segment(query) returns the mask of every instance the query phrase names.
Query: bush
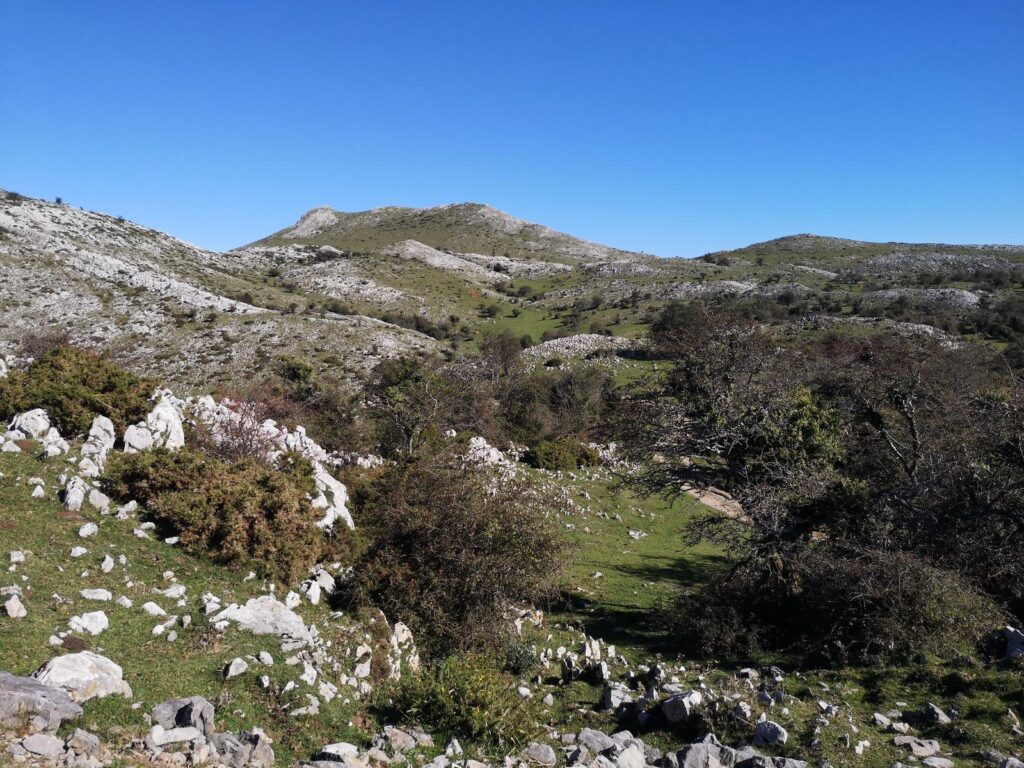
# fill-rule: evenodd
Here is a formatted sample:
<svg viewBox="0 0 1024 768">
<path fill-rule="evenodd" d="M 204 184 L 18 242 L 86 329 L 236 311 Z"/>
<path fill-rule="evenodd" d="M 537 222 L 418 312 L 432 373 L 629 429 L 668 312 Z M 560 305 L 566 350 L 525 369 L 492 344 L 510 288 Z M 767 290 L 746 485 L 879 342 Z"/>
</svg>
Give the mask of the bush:
<svg viewBox="0 0 1024 768">
<path fill-rule="evenodd" d="M 533 645 L 521 641 L 510 643 L 506 649 L 504 669 L 511 674 L 521 677 L 529 675 L 539 667 L 539 659 L 537 651 Z"/>
<path fill-rule="evenodd" d="M 554 471 L 572 471 L 584 466 L 596 466 L 599 462 L 599 454 L 593 449 L 569 437 L 564 437 L 556 440 L 543 442 L 536 446 L 528 455 L 528 461 L 537 468 Z"/>
<path fill-rule="evenodd" d="M 535 735 L 537 728 L 532 704 L 517 693 L 515 679 L 501 672 L 492 660 L 479 654 L 453 656 L 412 676 L 403 678 L 394 698 L 395 706 L 404 717 L 448 738 L 455 737 L 486 748 L 505 749 L 521 745 Z"/>
<path fill-rule="evenodd" d="M 307 460 L 291 456 L 278 468 L 251 458 L 232 463 L 220 461 L 191 450 L 172 452 L 162 448 L 135 454 L 115 453 L 108 459 L 103 486 L 116 499 L 135 499 L 146 508 L 165 536 L 179 536 L 181 548 L 231 566 L 251 568 L 290 583 L 305 575 L 313 565 L 329 556 L 337 556 L 339 542 L 315 526 L 322 514 L 313 508 L 308 496 L 316 493 L 311 468 Z"/>
<path fill-rule="evenodd" d="M 492 487 L 492 478 L 476 467 L 463 467 L 459 459 L 436 455 L 390 469 L 360 508 L 372 541 L 355 566 L 353 600 L 379 606 L 389 618 L 406 622 L 415 632 L 419 646 L 429 655 L 442 656 L 462 650 L 499 647 L 508 637 L 512 626 L 506 612 L 514 601 L 534 601 L 547 593 L 560 569 L 564 545 L 557 527 L 545 514 L 540 502 L 524 480 L 503 479 Z"/>
<path fill-rule="evenodd" d="M 948 658 L 975 650 L 981 640 L 1004 616 L 995 603 L 952 572 L 932 568 L 914 555 L 898 552 L 841 553 L 835 547 L 822 546 L 793 559 L 784 574 L 764 574 L 746 568 L 680 598 L 671 611 L 669 623 L 684 652 L 699 656 L 748 657 L 760 650 L 786 650 L 803 654 L 813 661 L 837 663 L 864 662 L 875 656 L 897 661 L 922 653 Z"/>
<path fill-rule="evenodd" d="M 26 370 L 14 370 L 5 378 L 0 380 L 0 419 L 8 420 L 18 413 L 35 408 L 45 408 L 51 421 L 65 435 L 72 436 L 87 433 L 96 415 L 104 415 L 111 419 L 118 433 L 122 433 L 126 427 L 145 418 L 152 406 L 149 400 L 156 383 L 131 374 L 106 358 L 89 351 L 69 346 L 59 346 L 36 359 Z"/>
</svg>

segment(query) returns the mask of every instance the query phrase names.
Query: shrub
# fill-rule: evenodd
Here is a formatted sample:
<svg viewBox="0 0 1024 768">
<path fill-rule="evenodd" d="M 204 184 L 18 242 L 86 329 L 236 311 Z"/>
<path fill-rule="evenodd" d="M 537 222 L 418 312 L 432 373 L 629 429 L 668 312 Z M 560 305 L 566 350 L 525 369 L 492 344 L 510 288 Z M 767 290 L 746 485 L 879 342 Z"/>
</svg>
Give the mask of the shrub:
<svg viewBox="0 0 1024 768">
<path fill-rule="evenodd" d="M 743 568 L 728 578 L 714 581 L 696 592 L 682 596 L 670 611 L 669 623 L 684 652 L 699 656 L 748 656 L 762 649 L 795 651 L 813 660 L 835 663 L 863 662 L 876 655 L 897 661 L 922 652 L 948 658 L 977 649 L 977 644 L 1004 616 L 995 603 L 955 574 L 934 568 L 913 555 L 899 552 L 844 553 L 823 545 L 792 559 L 783 574 L 766 574 Z"/>
<path fill-rule="evenodd" d="M 404 677 L 394 697 L 395 706 L 404 717 L 425 726 L 430 730 L 488 748 L 503 749 L 519 746 L 534 736 L 537 730 L 533 705 L 517 693 L 515 679 L 501 672 L 491 659 L 478 653 L 453 656 L 412 676 Z"/>
<path fill-rule="evenodd" d="M 538 653 L 533 645 L 520 641 L 511 643 L 506 647 L 504 669 L 511 674 L 518 676 L 526 676 L 536 670 L 539 665 Z"/>
<path fill-rule="evenodd" d="M 340 544 L 315 526 L 321 514 L 313 508 L 308 495 L 316 493 L 309 463 L 304 459 L 289 456 L 278 468 L 251 458 L 232 463 L 223 462 L 191 450 L 172 452 L 162 448 L 135 454 L 114 453 L 107 462 L 103 486 L 114 498 L 139 500 L 159 526 L 163 535 L 180 537 L 181 548 L 231 566 L 249 567 L 291 583 L 307 573 L 313 565 L 329 556 L 337 556 Z"/>
<path fill-rule="evenodd" d="M 389 618 L 406 622 L 413 628 L 419 645 L 428 655 L 441 656 L 463 650 L 496 647 L 508 639 L 511 623 L 506 615 L 511 602 L 538 600 L 552 585 L 561 566 L 563 543 L 556 524 L 547 518 L 536 494 L 524 480 L 504 479 L 492 487 L 492 479 L 476 467 L 464 467 L 458 459 L 436 454 L 390 470 L 360 507 L 372 541 L 356 564 L 353 599 L 379 606 Z"/>
<path fill-rule="evenodd" d="M 20 350 L 23 357 L 38 358 L 61 347 L 70 346 L 70 337 L 66 331 L 58 329 L 45 329 L 40 331 L 27 331 L 21 338 Z"/>
<path fill-rule="evenodd" d="M 124 370 L 108 359 L 86 350 L 69 346 L 59 346 L 36 359 L 26 370 L 16 370 L 0 381 L 0 419 L 11 419 L 16 413 L 35 408 L 44 408 L 52 421 L 64 435 L 78 435 L 88 431 L 96 415 L 104 415 L 110 418 L 119 434 L 129 425 L 144 419 L 151 408 L 149 398 L 155 387 L 154 381 L 140 378 Z"/>
<path fill-rule="evenodd" d="M 593 449 L 570 437 L 564 437 L 555 440 L 542 442 L 533 449 L 528 456 L 529 462 L 537 468 L 554 471 L 558 470 L 569 471 L 585 466 L 593 466 L 599 463 L 599 454 Z"/>
</svg>

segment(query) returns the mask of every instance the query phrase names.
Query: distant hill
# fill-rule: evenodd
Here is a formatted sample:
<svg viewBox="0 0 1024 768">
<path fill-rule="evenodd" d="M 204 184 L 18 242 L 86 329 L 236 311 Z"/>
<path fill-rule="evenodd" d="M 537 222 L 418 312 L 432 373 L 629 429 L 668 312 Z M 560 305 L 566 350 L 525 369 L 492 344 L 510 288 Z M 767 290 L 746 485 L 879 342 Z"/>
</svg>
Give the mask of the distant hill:
<svg viewBox="0 0 1024 768">
<path fill-rule="evenodd" d="M 15 352 L 26 337 L 41 332 L 66 332 L 73 340 L 106 349 L 141 372 L 156 372 L 170 382 L 201 386 L 247 378 L 282 356 L 295 356 L 342 377 L 359 379 L 385 357 L 455 350 L 462 344 L 475 344 L 484 333 L 504 329 L 535 341 L 578 334 L 639 337 L 666 301 L 695 299 L 739 304 L 750 317 L 773 323 L 827 315 L 850 323 L 867 319 L 927 326 L 1004 341 L 1017 339 L 1024 322 L 1024 246 L 875 243 L 806 234 L 794 235 L 693 259 L 664 259 L 598 244 L 525 221 L 482 204 L 462 203 L 423 209 L 388 207 L 352 214 L 317 207 L 285 229 L 227 253 L 211 252 L 120 218 L 0 191 L 0 354 Z"/>
<path fill-rule="evenodd" d="M 317 244 L 353 251 L 371 251 L 407 240 L 414 240 L 438 250 L 526 259 L 573 262 L 643 257 L 639 254 L 580 239 L 516 217 L 483 204 L 468 202 L 427 208 L 383 207 L 356 213 L 340 212 L 325 206 L 308 211 L 293 225 L 258 241 L 254 245 Z"/>
</svg>

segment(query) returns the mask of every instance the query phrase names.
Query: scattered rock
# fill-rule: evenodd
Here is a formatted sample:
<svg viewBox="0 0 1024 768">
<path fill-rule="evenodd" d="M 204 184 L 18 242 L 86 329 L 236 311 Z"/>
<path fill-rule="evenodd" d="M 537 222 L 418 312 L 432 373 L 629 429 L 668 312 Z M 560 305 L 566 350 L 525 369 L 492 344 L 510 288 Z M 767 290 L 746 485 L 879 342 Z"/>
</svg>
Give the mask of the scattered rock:
<svg viewBox="0 0 1024 768">
<path fill-rule="evenodd" d="M 56 731 L 63 721 L 78 718 L 82 713 L 82 708 L 72 700 L 66 691 L 52 687 L 30 677 L 19 677 L 6 672 L 0 672 L 0 726 L 7 728 L 20 728 L 27 724 L 33 730 Z"/>
<path fill-rule="evenodd" d="M 110 695 L 121 695 L 132 698 L 131 686 L 124 680 L 121 667 L 109 659 L 89 651 L 83 651 L 55 657 L 47 662 L 34 673 L 33 677 L 46 685 L 67 691 L 74 702 L 81 702 Z"/>
</svg>

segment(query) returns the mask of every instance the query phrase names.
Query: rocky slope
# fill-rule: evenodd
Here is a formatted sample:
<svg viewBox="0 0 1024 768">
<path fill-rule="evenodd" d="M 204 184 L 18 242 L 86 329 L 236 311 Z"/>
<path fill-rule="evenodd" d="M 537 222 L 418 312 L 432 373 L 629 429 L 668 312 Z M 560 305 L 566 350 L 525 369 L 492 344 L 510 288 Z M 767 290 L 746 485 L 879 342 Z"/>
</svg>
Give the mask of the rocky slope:
<svg viewBox="0 0 1024 768">
<path fill-rule="evenodd" d="M 760 301 L 789 308 L 803 302 L 805 315 L 870 316 L 920 324 L 939 311 L 951 322 L 1020 295 L 1024 247 L 873 243 L 800 235 L 694 259 L 662 259 L 587 242 L 473 202 L 423 209 L 389 207 L 353 214 L 317 207 L 288 228 L 229 253 L 213 253 L 120 218 L 0 192 L 0 302 L 0 352 L 15 352 L 27 336 L 46 331 L 66 332 L 73 340 L 106 349 L 138 371 L 158 374 L 164 381 L 209 389 L 212 383 L 252 379 L 279 356 L 297 356 L 341 378 L 357 380 L 384 358 L 446 349 L 493 329 L 507 329 L 540 342 L 542 334 L 612 333 L 620 337 L 640 335 L 651 313 L 672 299 Z M 991 323 L 1001 328 L 1014 325 L 1012 306 Z"/>
<path fill-rule="evenodd" d="M 294 297 L 286 291 L 266 284 L 235 256 L 203 250 L 165 234 L 114 217 L 0 192 L 0 302 L 6 308 L 0 315 L 0 341 L 13 350 L 30 334 L 51 331 L 67 332 L 73 340 L 129 357 L 133 369 L 160 374 L 164 380 L 193 385 L 240 378 L 263 369 L 275 355 L 295 354 L 310 358 L 330 357 L 341 372 L 360 374 L 384 357 L 434 348 L 433 339 L 367 317 L 295 312 Z"/>
</svg>

